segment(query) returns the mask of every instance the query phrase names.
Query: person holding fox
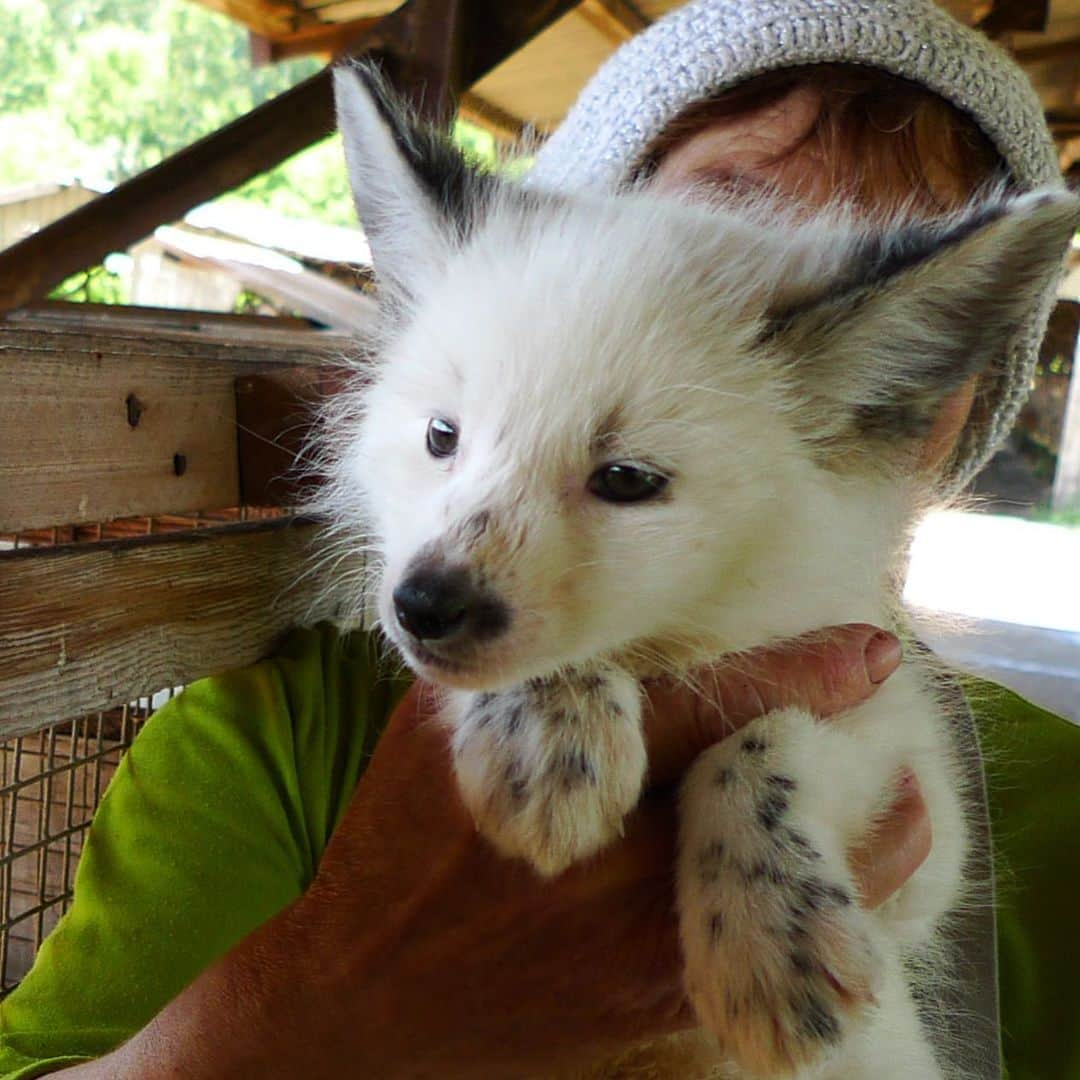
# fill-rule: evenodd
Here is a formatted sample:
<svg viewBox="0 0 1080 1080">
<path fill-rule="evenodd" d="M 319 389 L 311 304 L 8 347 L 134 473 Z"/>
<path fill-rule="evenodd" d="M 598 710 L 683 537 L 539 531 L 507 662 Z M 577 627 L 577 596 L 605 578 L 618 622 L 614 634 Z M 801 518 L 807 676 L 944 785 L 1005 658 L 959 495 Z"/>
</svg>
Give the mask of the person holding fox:
<svg viewBox="0 0 1080 1080">
<path fill-rule="evenodd" d="M 103 800 L 80 866 L 73 909 L 43 947 L 33 971 L 0 1008 L 0 1076 L 148 1077 L 152 1076 L 546 1076 L 621 1054 L 626 1075 L 638 1075 L 633 1046 L 696 1026 L 685 996 L 671 893 L 675 811 L 671 789 L 702 751 L 767 711 L 795 704 L 826 717 L 870 698 L 900 663 L 901 644 L 884 630 L 857 624 L 758 650 L 705 672 L 703 695 L 659 681 L 647 686 L 648 789 L 621 842 L 548 883 L 490 850 L 457 798 L 430 693 L 383 674 L 374 638 L 322 628 L 294 633 L 273 660 L 194 685 L 146 726 Z M 1022 191 L 1054 182 L 1056 166 L 1037 100 L 1010 61 L 924 0 L 878 5 L 857 0 L 697 1 L 661 21 L 613 57 L 539 156 L 530 183 L 560 189 L 638 185 L 662 195 L 691 189 L 780 196 L 809 213 L 838 198 L 864 213 L 933 215 L 958 208 L 988 181 Z M 991 765 L 989 799 L 997 855 L 1014 875 L 998 891 L 998 925 L 976 918 L 969 926 L 964 972 L 976 991 L 958 1001 L 988 1054 L 980 1075 L 998 1075 L 996 970 L 999 966 L 1005 1064 L 1012 1079 L 1080 1075 L 1080 1035 L 1075 1031 L 1077 936 L 1060 933 L 1071 902 L 1058 876 L 1080 822 L 1066 796 L 1080 753 L 1080 732 L 997 688 L 971 683 L 965 686 Z M 991 370 L 957 388 L 924 438 L 920 465 L 928 488 L 962 486 L 1001 438 L 1020 404 L 1046 314 L 1044 301 Z M 934 841 L 917 775 L 907 774 L 848 858 L 866 908 L 885 903 L 921 865 Z M 979 746 L 968 740 L 977 775 Z"/>
</svg>

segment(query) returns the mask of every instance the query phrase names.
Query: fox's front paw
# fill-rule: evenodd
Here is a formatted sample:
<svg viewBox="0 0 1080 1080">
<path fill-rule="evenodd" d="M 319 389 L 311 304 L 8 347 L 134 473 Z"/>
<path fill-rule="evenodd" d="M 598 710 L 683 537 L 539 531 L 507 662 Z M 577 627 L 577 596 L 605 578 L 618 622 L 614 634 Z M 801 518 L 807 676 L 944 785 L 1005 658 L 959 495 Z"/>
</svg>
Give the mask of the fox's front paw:
<svg viewBox="0 0 1080 1080">
<path fill-rule="evenodd" d="M 640 689 L 635 679 L 617 667 L 601 666 L 537 680 L 501 693 L 456 694 L 451 704 L 454 714 L 454 764 L 462 796 L 481 830 L 502 854 L 525 858 L 544 876 L 557 874 L 576 861 L 599 850 L 621 832 L 623 819 L 638 801 L 647 763 L 640 723 Z"/>
<path fill-rule="evenodd" d="M 783 723 L 766 720 L 704 752 L 688 775 L 683 791 L 679 877 L 680 913 L 688 992 L 703 1024 L 717 1035 L 725 1052 L 746 1072 L 756 1076 L 784 1076 L 820 1061 L 843 1042 L 851 1028 L 869 1019 L 882 971 L 882 960 L 873 943 L 870 920 L 858 905 L 844 860 L 814 841 L 815 822 L 800 803 L 800 780 L 782 759 Z"/>
</svg>

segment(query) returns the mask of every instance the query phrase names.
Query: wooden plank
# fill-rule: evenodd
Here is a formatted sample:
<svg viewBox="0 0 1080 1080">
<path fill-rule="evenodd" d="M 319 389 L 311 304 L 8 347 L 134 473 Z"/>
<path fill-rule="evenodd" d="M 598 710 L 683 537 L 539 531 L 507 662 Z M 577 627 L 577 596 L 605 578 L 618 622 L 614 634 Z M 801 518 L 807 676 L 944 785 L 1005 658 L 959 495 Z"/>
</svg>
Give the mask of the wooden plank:
<svg viewBox="0 0 1080 1080">
<path fill-rule="evenodd" d="M 588 79 L 613 52 L 616 45 L 608 35 L 582 18 L 579 9 L 575 9 L 552 25 L 510 60 L 495 69 L 472 89 L 484 99 L 508 113 L 525 118 L 541 131 L 550 131 L 562 120 Z"/>
<path fill-rule="evenodd" d="M 264 66 L 297 57 L 316 55 L 328 61 L 355 53 L 357 45 L 376 20 L 360 19 L 351 22 L 319 24 L 278 39 L 251 33 L 250 48 L 253 67 Z M 458 114 L 467 120 L 484 128 L 503 141 L 516 141 L 523 137 L 525 122 L 472 92 L 465 92 L 459 97 Z"/>
<path fill-rule="evenodd" d="M 1050 14 L 1050 0 L 994 0 L 993 9 L 977 23 L 977 27 L 989 36 L 994 37 L 1010 32 L 1023 31 L 1032 31 L 1041 32 L 1046 30 Z"/>
<path fill-rule="evenodd" d="M 1048 109 L 1046 113 L 1046 120 L 1052 131 L 1057 135 L 1064 137 L 1071 137 L 1075 135 L 1080 135 L 1080 106 Z"/>
<path fill-rule="evenodd" d="M 261 66 L 303 56 L 318 55 L 328 60 L 339 55 L 347 54 L 355 49 L 357 43 L 376 23 L 378 19 L 359 19 L 344 23 L 319 23 L 281 37 L 273 37 L 251 33 L 250 38 L 250 49 L 253 66 Z"/>
<path fill-rule="evenodd" d="M 256 661 L 272 648 L 282 633 L 301 619 L 313 596 L 311 578 L 299 585 L 315 530 L 285 518 L 279 523 L 206 530 L 181 536 L 116 541 L 94 546 L 0 553 L 0 737 L 7 738 L 58 721 L 118 705 L 145 694 Z"/>
<path fill-rule="evenodd" d="M 251 33 L 251 57 L 254 66 L 263 66 L 297 57 L 315 55 L 330 61 L 355 52 L 357 43 L 376 21 L 372 19 L 360 19 L 352 22 L 322 24 L 304 29 L 277 40 Z M 471 92 L 466 92 L 460 96 L 458 111 L 463 118 L 484 128 L 503 141 L 516 141 L 522 137 L 525 127 L 524 121 Z"/>
<path fill-rule="evenodd" d="M 1014 49 L 1013 56 L 1021 64 L 1029 64 L 1060 60 L 1067 60 L 1080 57 L 1080 37 L 1071 37 L 1051 42 L 1024 46 Z"/>
<path fill-rule="evenodd" d="M 626 0 L 583 0 L 577 10 L 579 15 L 617 44 L 621 44 L 646 28 L 651 22 Z"/>
<path fill-rule="evenodd" d="M 460 97 L 458 113 L 462 118 L 483 128 L 500 140 L 513 143 L 523 138 L 527 127 L 523 120 L 474 93 L 468 92 Z"/>
<path fill-rule="evenodd" d="M 305 364 L 321 364 L 355 343 L 342 336 L 279 330 L 260 335 L 250 327 L 246 338 L 177 331 L 149 334 L 144 330 L 40 329 L 24 321 L 0 326 L 0 533 L 130 516 L 234 506 L 243 502 L 238 473 L 235 382 L 238 376 Z"/>
<path fill-rule="evenodd" d="M 192 531 L 224 524 L 270 520 L 288 515 L 282 508 L 265 506 L 241 506 L 216 510 L 201 510 L 178 514 L 163 514 L 111 519 L 105 522 L 88 523 L 24 530 L 18 533 L 0 533 L 0 549 L 7 550 L 34 547 L 54 547 L 61 544 L 82 544 Z"/>
<path fill-rule="evenodd" d="M 400 0 L 301 0 L 303 8 L 315 14 L 321 22 L 345 22 L 367 17 L 375 17 L 387 14 L 400 5 Z"/>
<path fill-rule="evenodd" d="M 107 330 L 111 328 L 122 331 L 134 327 L 155 332 L 176 330 L 214 335 L 230 335 L 250 339 L 253 332 L 259 336 L 272 331 L 300 331 L 309 337 L 313 329 L 307 320 L 293 316 L 271 316 L 188 310 L 139 305 L 120 305 L 47 300 L 41 300 L 9 313 L 4 317 L 8 323 L 20 323 L 43 327 L 54 325 L 59 329 L 70 328 Z"/>
<path fill-rule="evenodd" d="M 318 404 L 341 389 L 350 376 L 346 369 L 306 367 L 261 374 L 245 374 L 236 381 L 236 405 L 238 425 L 238 453 L 242 502 L 248 506 L 297 506 L 311 486 L 320 482 L 313 462 L 300 459 L 313 434 L 313 422 Z"/>
<path fill-rule="evenodd" d="M 237 21 L 261 34 L 287 34 L 312 17 L 304 14 L 289 0 L 195 0 L 200 4 Z"/>
<path fill-rule="evenodd" d="M 986 17 L 993 8 L 994 0 L 937 0 L 940 6 L 944 7 L 953 17 L 967 25 L 972 26 L 982 19 Z"/>
<path fill-rule="evenodd" d="M 157 319 L 153 308 L 115 308 L 107 312 L 92 305 L 62 304 L 50 310 L 21 309 L 0 319 L 0 357 L 5 349 L 90 352 L 97 350 L 131 349 L 139 345 L 151 350 L 160 347 L 164 353 L 186 358 L 189 363 L 216 362 L 286 366 L 322 363 L 328 351 L 333 354 L 355 345 L 356 336 L 312 329 L 290 320 L 256 316 L 234 316 L 184 312 L 167 312 L 162 320 Z"/>
</svg>

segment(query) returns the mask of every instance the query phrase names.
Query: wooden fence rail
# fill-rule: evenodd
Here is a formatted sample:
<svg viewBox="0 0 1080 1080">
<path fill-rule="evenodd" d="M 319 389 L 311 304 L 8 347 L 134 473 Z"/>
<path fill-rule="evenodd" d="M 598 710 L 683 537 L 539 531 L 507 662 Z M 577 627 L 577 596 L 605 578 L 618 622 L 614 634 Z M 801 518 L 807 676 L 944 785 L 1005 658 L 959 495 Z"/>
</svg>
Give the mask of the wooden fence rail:
<svg viewBox="0 0 1080 1080">
<path fill-rule="evenodd" d="M 52 723 L 122 704 L 156 689 L 173 686 L 254 661 L 267 653 L 285 630 L 303 617 L 317 618 L 330 613 L 311 607 L 317 585 L 312 574 L 304 577 L 316 529 L 288 518 L 277 521 L 90 545 L 0 552 L 0 738 L 12 737 Z"/>
<path fill-rule="evenodd" d="M 316 368 L 358 347 L 356 341 L 339 335 L 245 325 L 242 336 L 227 324 L 197 331 L 151 330 L 138 326 L 66 325 L 56 319 L 0 321 L 0 533 L 134 516 L 218 508 L 258 502 L 276 471 L 288 468 L 290 452 L 274 453 L 275 425 L 293 428 L 294 442 L 300 440 L 300 421 L 271 415 L 274 399 L 265 397 L 266 381 L 292 384 L 293 413 L 302 406 L 303 392 L 293 371 L 300 366 Z M 251 458 L 269 457 L 270 463 L 247 469 L 259 491 L 243 489 L 237 399 L 239 392 L 241 423 L 253 433 L 244 443 Z"/>
</svg>

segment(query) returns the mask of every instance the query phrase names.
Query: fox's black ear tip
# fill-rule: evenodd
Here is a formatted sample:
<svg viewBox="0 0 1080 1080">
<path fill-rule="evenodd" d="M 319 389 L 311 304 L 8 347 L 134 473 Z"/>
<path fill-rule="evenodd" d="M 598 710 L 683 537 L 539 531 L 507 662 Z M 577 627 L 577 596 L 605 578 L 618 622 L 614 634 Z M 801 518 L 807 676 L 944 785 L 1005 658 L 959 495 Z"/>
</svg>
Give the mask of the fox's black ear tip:
<svg viewBox="0 0 1080 1080">
<path fill-rule="evenodd" d="M 1012 198 L 1005 204 L 1007 209 L 1020 219 L 1032 220 L 1039 223 L 1056 223 L 1065 228 L 1080 229 L 1080 192 L 1070 191 L 1068 187 L 1055 185 L 1040 188 Z"/>
<path fill-rule="evenodd" d="M 339 114 L 348 109 L 351 102 L 354 110 L 361 100 L 374 109 L 378 116 L 394 130 L 400 132 L 414 123 L 411 111 L 405 101 L 392 85 L 378 59 L 371 57 L 361 57 L 344 61 L 334 65 L 334 91 Z"/>
<path fill-rule="evenodd" d="M 333 65 L 333 77 L 335 89 L 338 93 L 360 89 L 373 96 L 383 96 L 385 92 L 385 78 L 377 61 L 366 58 L 350 58 Z"/>
</svg>

